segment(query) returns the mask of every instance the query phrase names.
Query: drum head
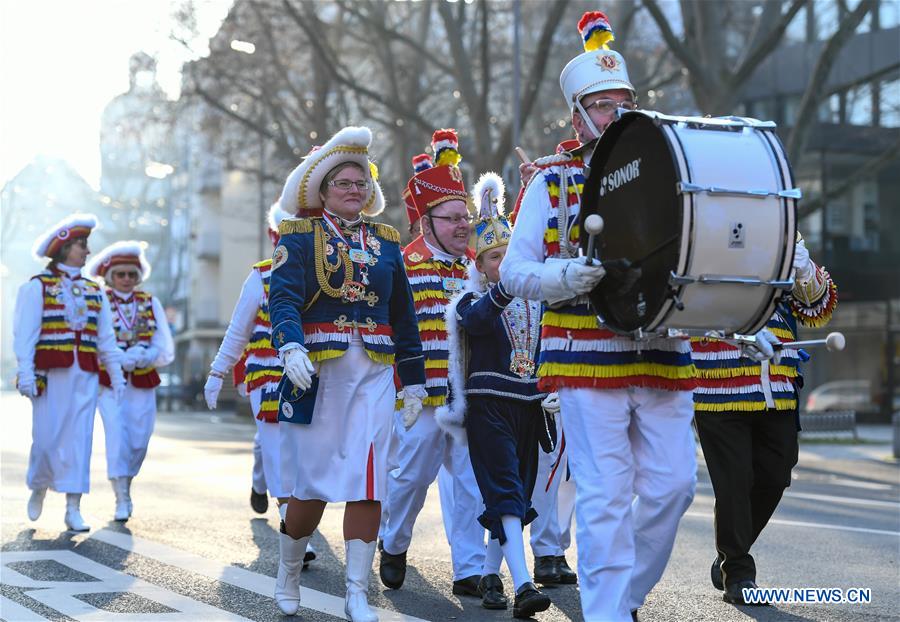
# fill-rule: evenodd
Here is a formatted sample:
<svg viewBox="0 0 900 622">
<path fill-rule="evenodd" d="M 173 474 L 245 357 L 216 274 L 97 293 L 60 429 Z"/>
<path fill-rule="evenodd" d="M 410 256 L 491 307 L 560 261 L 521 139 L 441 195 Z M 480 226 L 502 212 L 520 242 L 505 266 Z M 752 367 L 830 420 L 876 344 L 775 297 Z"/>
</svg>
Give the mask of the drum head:
<svg viewBox="0 0 900 622">
<path fill-rule="evenodd" d="M 631 332 L 648 326 L 669 299 L 669 272 L 677 270 L 682 226 L 681 200 L 676 190 L 677 175 L 674 158 L 665 136 L 652 119 L 641 113 L 627 113 L 606 129 L 596 146 L 591 162 L 590 173 L 585 183 L 580 212 L 580 242 L 583 252 L 587 251 L 588 236 L 583 223 L 590 214 L 599 214 L 604 219 L 604 229 L 594 242 L 600 258 L 608 266 L 607 275 L 590 294 L 591 303 L 606 325 L 619 332 Z M 622 264 L 614 265 L 622 258 L 641 268 L 639 274 L 634 270 L 621 270 Z"/>
</svg>

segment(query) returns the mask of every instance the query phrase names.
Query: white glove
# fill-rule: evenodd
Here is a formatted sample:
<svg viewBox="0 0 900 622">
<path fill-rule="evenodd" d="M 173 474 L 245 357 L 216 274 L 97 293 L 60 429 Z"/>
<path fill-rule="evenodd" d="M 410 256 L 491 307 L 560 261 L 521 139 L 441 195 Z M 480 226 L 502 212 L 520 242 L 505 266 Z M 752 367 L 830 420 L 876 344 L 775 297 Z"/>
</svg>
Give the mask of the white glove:
<svg viewBox="0 0 900 622">
<path fill-rule="evenodd" d="M 312 383 L 312 376 L 314 373 L 314 367 L 307 354 L 301 348 L 295 348 L 284 352 L 284 372 L 295 386 L 304 391 L 308 389 Z"/>
<path fill-rule="evenodd" d="M 149 367 L 157 359 L 157 349 L 153 347 L 141 347 L 138 351 L 136 367 L 143 368 Z"/>
<path fill-rule="evenodd" d="M 403 388 L 398 394 L 398 397 L 403 400 L 403 408 L 401 412 L 403 423 L 406 430 L 409 430 L 416 422 L 423 407 L 423 402 L 427 395 L 427 391 L 424 385 L 411 385 Z"/>
<path fill-rule="evenodd" d="M 223 386 L 223 379 L 210 375 L 207 379 L 204 388 L 204 396 L 209 410 L 213 410 L 216 409 L 218 396 Z"/>
<path fill-rule="evenodd" d="M 781 343 L 780 340 L 767 329 L 761 329 L 754 337 L 754 341 L 749 343 L 741 343 L 741 355 L 759 362 L 771 359 L 775 365 L 779 364 L 781 356 L 781 350 L 776 351 L 773 346 Z"/>
<path fill-rule="evenodd" d="M 793 267 L 795 270 L 795 280 L 804 283 L 809 281 L 813 277 L 814 267 L 804 242 L 801 240 L 795 244 L 795 254 L 793 262 Z"/>
<path fill-rule="evenodd" d="M 121 365 L 124 372 L 133 372 L 137 364 L 138 353 L 132 347 L 125 351 L 122 357 Z"/>
<path fill-rule="evenodd" d="M 124 378 L 117 382 L 113 380 L 113 385 L 112 389 L 114 394 L 115 399 L 117 402 L 121 402 L 124 396 L 126 387 L 126 383 Z"/>
<path fill-rule="evenodd" d="M 17 381 L 17 391 L 23 396 L 29 398 L 35 398 L 38 394 L 38 390 L 35 378 L 33 376 L 28 379 L 21 379 Z"/>
<path fill-rule="evenodd" d="M 560 402 L 558 393 L 554 392 L 548 395 L 541 403 L 542 408 L 549 414 L 556 415 L 560 410 Z"/>
<path fill-rule="evenodd" d="M 607 272 L 598 261 L 588 266 L 583 258 L 571 258 L 567 259 L 551 258 L 545 261 L 541 276 L 541 297 L 551 304 L 559 303 L 589 292 L 601 281 Z"/>
</svg>

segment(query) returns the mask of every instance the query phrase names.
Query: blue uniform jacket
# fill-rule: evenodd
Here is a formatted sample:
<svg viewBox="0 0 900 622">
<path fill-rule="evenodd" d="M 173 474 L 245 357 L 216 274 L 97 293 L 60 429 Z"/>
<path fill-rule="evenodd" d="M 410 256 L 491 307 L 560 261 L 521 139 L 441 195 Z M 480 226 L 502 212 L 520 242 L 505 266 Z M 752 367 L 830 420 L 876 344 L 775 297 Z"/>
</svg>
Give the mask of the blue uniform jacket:
<svg viewBox="0 0 900 622">
<path fill-rule="evenodd" d="M 543 399 L 547 394 L 538 390 L 534 369 L 525 378 L 511 371 L 511 364 L 513 348 L 508 331 L 512 329 L 517 331 L 524 330 L 523 336 L 533 329 L 533 336 L 529 357 L 533 363 L 540 348 L 540 305 L 517 299 L 517 305 L 531 305 L 530 319 L 533 326 L 511 326 L 501 316 L 514 299 L 506 293 L 501 284 L 496 284 L 486 294 L 479 297 L 472 291 L 464 293 L 456 305 L 456 315 L 460 328 L 466 332 L 469 353 L 465 391 L 466 395 L 484 395 L 530 401 Z"/>
<path fill-rule="evenodd" d="M 361 249 L 360 231 L 343 231 L 350 248 L 332 232 L 321 218 L 285 219 L 279 227 L 280 241 L 274 252 L 269 297 L 269 310 L 272 328 L 272 343 L 276 350 L 290 343 L 298 343 L 306 348 L 313 362 L 339 357 L 347 350 L 354 329 L 358 330 L 370 359 L 395 366 L 404 386 L 425 383 L 424 361 L 411 290 L 406 275 L 400 249 L 398 232 L 388 225 L 365 223 L 367 247 L 370 259 L 367 270 L 367 284 L 361 273 L 360 264 L 347 259 L 349 249 Z M 351 287 L 342 287 L 347 280 Z"/>
</svg>

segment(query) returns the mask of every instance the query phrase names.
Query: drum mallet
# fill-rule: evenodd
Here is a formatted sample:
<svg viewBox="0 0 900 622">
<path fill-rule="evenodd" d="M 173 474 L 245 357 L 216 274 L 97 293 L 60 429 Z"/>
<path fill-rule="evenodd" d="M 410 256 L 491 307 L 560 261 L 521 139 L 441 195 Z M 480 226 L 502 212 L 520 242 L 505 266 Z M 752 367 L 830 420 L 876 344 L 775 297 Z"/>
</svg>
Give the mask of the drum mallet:
<svg viewBox="0 0 900 622">
<path fill-rule="evenodd" d="M 593 265 L 596 236 L 600 234 L 604 227 L 604 222 L 602 217 L 597 214 L 590 214 L 585 220 L 584 225 L 585 231 L 589 234 L 585 265 Z"/>
<path fill-rule="evenodd" d="M 775 349 L 797 349 L 812 346 L 816 346 L 825 345 L 826 349 L 831 352 L 835 352 L 844 350 L 846 343 L 845 336 L 839 332 L 832 332 L 827 335 L 825 339 L 819 339 L 788 342 L 774 345 Z"/>
</svg>

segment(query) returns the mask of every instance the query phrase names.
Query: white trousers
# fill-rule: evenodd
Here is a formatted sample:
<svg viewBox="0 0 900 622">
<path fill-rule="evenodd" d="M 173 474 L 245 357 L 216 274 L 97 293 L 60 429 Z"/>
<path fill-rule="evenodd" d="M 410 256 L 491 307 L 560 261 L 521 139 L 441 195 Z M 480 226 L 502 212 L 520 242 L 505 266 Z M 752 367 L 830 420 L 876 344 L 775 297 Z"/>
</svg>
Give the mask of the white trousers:
<svg viewBox="0 0 900 622">
<path fill-rule="evenodd" d="M 631 610 L 637 609 L 662 575 L 670 555 L 680 519 L 692 501 L 696 480 L 696 449 L 691 427 L 693 411 L 692 393 L 688 391 L 675 392 L 638 388 L 610 390 L 564 388 L 559 391 L 562 417 L 569 453 L 569 462 L 576 484 L 576 502 L 579 586 L 584 619 L 588 622 L 629 621 Z"/>
<path fill-rule="evenodd" d="M 531 502 L 538 516 L 530 525 L 530 542 L 534 557 L 563 556 L 571 543 L 571 523 L 575 508 L 575 485 L 574 478 L 570 476 L 568 464 L 568 451 L 562 447 L 562 417 L 556 416 L 557 434 L 557 446 L 552 453 L 539 452 L 537 478 Z"/>
<path fill-rule="evenodd" d="M 256 492 L 268 492 L 272 497 L 281 498 L 290 496 L 290 489 L 286 489 L 282 486 L 281 475 L 281 441 L 277 422 L 268 422 L 257 419 L 261 403 L 261 390 L 255 390 L 250 393 L 250 402 L 257 429 L 254 439 L 254 456 L 253 487 Z M 256 473 L 259 468 L 259 477 Z"/>
<path fill-rule="evenodd" d="M 64 493 L 88 493 L 90 486 L 90 463 L 93 429 L 99 383 L 97 374 L 81 370 L 76 362 L 69 368 L 48 370 L 47 386 L 43 395 L 32 400 L 32 442 L 26 479 L 27 487 L 32 490 L 47 488 Z"/>
<path fill-rule="evenodd" d="M 453 501 L 452 508 L 441 508 L 445 515 L 449 514 L 449 540 L 455 580 L 481 574 L 485 551 L 485 531 L 476 520 L 483 510 L 483 503 L 471 465 L 467 447 L 458 445 L 436 425 L 433 407 L 425 407 L 416 422 L 408 431 L 401 424 L 395 425 L 394 432 L 397 436 L 397 467 L 389 473 L 387 499 L 388 517 L 383 534 L 384 549 L 396 555 L 409 549 L 414 523 L 424 504 L 429 487 L 438 475 L 441 465 L 445 466 L 452 479 L 452 491 L 446 491 Z"/>
<path fill-rule="evenodd" d="M 148 450 L 150 439 L 154 430 L 157 411 L 155 389 L 134 387 L 128 384 L 121 402 L 117 403 L 111 388 L 101 387 L 98 402 L 98 406 L 104 430 L 107 459 L 107 474 L 110 479 L 124 476 L 135 477 L 139 472 Z"/>
</svg>

